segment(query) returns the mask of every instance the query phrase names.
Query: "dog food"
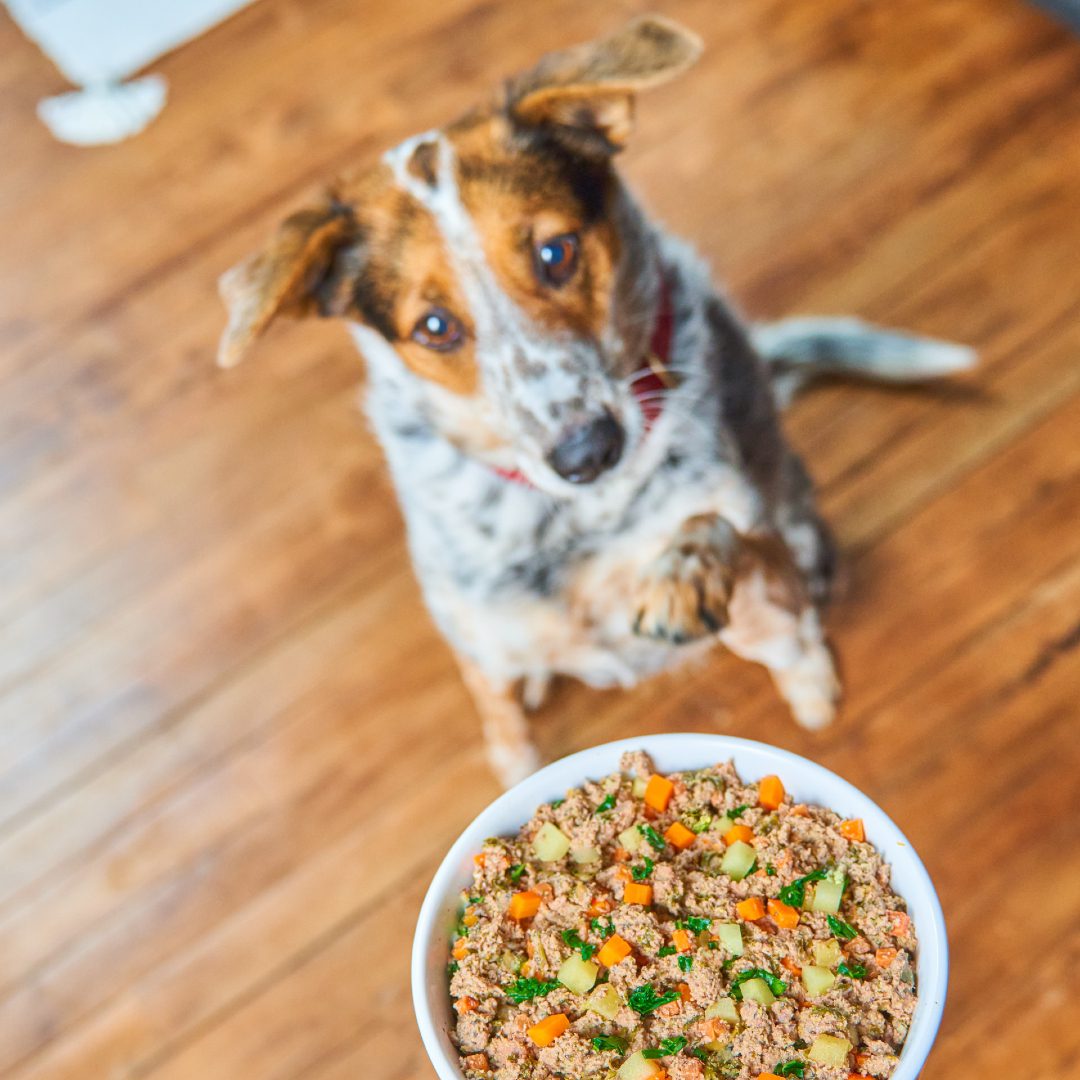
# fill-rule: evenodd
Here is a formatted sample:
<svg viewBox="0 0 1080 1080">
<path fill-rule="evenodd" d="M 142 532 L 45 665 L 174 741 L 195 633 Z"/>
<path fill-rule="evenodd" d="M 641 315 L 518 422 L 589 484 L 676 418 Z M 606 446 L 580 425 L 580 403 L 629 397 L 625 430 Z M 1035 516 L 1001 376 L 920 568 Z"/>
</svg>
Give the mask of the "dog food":
<svg viewBox="0 0 1080 1080">
<path fill-rule="evenodd" d="M 449 986 L 456 1015 L 453 1036 L 468 1080 L 583 1080 L 776 1080 L 857 1080 L 892 1075 L 916 1005 L 915 931 L 902 900 L 889 889 L 889 868 L 867 840 L 861 820 L 843 820 L 830 809 L 796 803 L 776 775 L 745 785 L 730 764 L 660 776 L 645 753 L 624 754 L 620 773 L 589 783 L 540 808 L 515 838 L 490 838 L 478 854 L 452 946 Z"/>
</svg>

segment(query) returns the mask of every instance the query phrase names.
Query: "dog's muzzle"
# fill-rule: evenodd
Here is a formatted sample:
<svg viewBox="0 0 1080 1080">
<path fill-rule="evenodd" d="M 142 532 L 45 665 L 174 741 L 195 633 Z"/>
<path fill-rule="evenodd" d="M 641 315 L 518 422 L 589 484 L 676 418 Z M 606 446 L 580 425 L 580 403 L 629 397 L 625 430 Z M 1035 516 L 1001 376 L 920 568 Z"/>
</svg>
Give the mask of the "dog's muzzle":
<svg viewBox="0 0 1080 1080">
<path fill-rule="evenodd" d="M 571 483 L 580 484 L 591 483 L 617 463 L 622 455 L 625 441 L 625 434 L 623 428 L 609 411 L 605 410 L 602 414 L 568 431 L 547 456 L 547 461 L 557 474 Z"/>
</svg>

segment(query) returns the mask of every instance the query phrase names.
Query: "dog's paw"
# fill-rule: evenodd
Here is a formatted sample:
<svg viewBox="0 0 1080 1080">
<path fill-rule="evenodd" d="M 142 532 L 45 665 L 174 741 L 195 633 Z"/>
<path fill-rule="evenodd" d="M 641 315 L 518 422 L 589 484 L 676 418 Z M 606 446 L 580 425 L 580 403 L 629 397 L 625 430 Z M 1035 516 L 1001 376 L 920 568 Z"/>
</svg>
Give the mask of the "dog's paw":
<svg viewBox="0 0 1080 1080">
<path fill-rule="evenodd" d="M 637 635 L 676 644 L 684 644 L 719 633 L 728 622 L 728 606 L 734 582 L 732 569 L 719 553 L 707 545 L 684 542 L 665 551 L 642 576 L 638 583 L 633 597 L 635 614 L 633 629 Z"/>
<path fill-rule="evenodd" d="M 799 662 L 782 671 L 774 672 L 774 678 L 796 721 L 805 729 L 818 730 L 831 724 L 835 717 L 841 694 L 841 686 L 830 651 L 824 643 L 816 643 L 807 649 Z"/>
</svg>

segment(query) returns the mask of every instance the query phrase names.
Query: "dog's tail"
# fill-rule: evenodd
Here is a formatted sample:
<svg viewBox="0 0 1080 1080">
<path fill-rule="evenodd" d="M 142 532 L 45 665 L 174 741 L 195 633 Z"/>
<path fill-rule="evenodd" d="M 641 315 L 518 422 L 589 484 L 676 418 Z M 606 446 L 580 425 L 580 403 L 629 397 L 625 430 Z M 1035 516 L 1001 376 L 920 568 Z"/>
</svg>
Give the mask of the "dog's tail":
<svg viewBox="0 0 1080 1080">
<path fill-rule="evenodd" d="M 976 352 L 965 346 L 879 327 L 851 317 L 795 317 L 771 323 L 751 327 L 751 340 L 770 368 L 775 392 L 781 404 L 787 404 L 808 384 L 823 375 L 837 375 L 896 383 L 910 383 L 933 379 L 972 368 L 976 361 Z"/>
</svg>

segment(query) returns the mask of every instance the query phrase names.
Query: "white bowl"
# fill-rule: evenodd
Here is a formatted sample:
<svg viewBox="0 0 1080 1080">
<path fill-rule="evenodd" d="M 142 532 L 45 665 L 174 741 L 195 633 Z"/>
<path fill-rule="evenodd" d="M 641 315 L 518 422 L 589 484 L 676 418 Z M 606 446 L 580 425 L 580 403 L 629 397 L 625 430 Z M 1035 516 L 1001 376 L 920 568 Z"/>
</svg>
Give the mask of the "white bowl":
<svg viewBox="0 0 1080 1080">
<path fill-rule="evenodd" d="M 693 769 L 732 759 L 743 782 L 752 782 L 767 774 L 778 774 L 797 801 L 828 807 L 846 818 L 863 818 L 868 839 L 891 865 L 893 889 L 906 900 L 918 937 L 918 1000 L 912 1024 L 892 1080 L 916 1080 L 933 1044 L 945 1005 L 948 967 L 947 942 L 943 914 L 934 887 L 919 857 L 899 829 L 880 808 L 856 788 L 827 769 L 800 756 L 757 742 L 727 736 L 689 733 L 645 736 L 604 744 L 564 758 L 533 774 L 490 804 L 461 834 L 436 872 L 422 905 L 414 938 L 411 969 L 414 1008 L 424 1045 L 440 1080 L 462 1080 L 456 1049 L 449 1036 L 453 1018 L 446 973 L 452 929 L 459 913 L 460 892 L 471 884 L 473 857 L 488 837 L 515 834 L 541 803 L 557 798 L 589 779 L 598 779 L 617 771 L 621 754 L 639 748 L 649 753 L 661 773 Z"/>
</svg>

